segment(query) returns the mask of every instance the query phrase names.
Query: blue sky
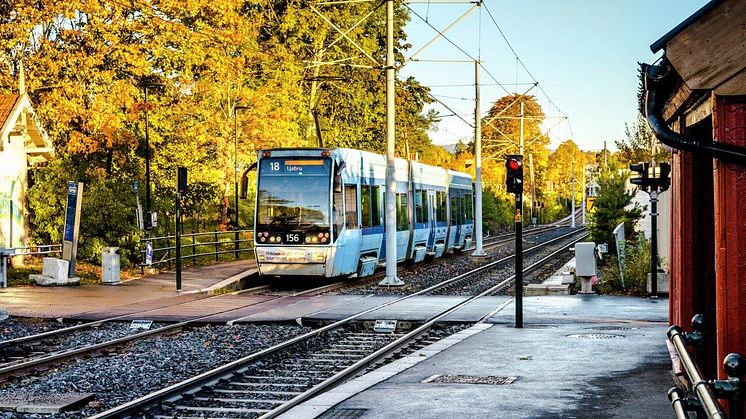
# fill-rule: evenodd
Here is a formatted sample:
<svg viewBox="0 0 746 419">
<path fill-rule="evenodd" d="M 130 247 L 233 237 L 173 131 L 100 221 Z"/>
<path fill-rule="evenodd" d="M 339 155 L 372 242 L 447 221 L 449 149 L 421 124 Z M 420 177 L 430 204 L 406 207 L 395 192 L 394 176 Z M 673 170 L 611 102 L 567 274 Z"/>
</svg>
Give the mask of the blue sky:
<svg viewBox="0 0 746 419">
<path fill-rule="evenodd" d="M 585 150 L 602 149 L 604 139 L 612 149 L 614 140 L 624 137 L 624 123 L 635 121 L 637 110 L 638 62 L 653 63 L 661 53 L 655 55 L 649 50 L 650 45 L 705 4 L 706 0 L 488 0 L 485 7 L 478 8 L 445 35 L 472 57 L 480 57 L 484 63 L 481 78 L 482 113 L 486 112 L 492 102 L 507 94 L 494 80 L 502 84 L 506 90 L 523 92 L 533 80 L 520 66 L 487 13 L 487 8 L 522 61 L 547 94 L 535 89 L 529 93 L 536 96 L 548 117 L 545 128 L 560 122 L 550 133 L 552 147 L 571 137 Z M 429 63 L 424 60 L 470 60 L 469 56 L 442 38 L 416 56 L 422 61 L 410 61 L 399 73 L 400 78 L 413 75 L 425 85 L 432 86 L 432 92 L 468 120 L 473 120 L 474 94 L 474 64 L 469 62 Z M 439 4 L 425 1 L 408 5 L 424 19 L 414 15 L 406 28 L 411 49 L 404 54 L 411 57 L 437 34 L 423 19 L 441 31 L 467 11 L 472 4 Z M 446 117 L 431 136 L 436 144 L 455 143 L 460 138 L 473 138 L 473 129 L 456 117 Z M 435 105 L 442 114 L 451 114 L 445 107 Z M 558 118 L 561 112 L 568 116 L 569 124 Z M 549 104 L 547 97 L 558 107 Z M 469 85 L 449 87 L 445 85 Z"/>
</svg>

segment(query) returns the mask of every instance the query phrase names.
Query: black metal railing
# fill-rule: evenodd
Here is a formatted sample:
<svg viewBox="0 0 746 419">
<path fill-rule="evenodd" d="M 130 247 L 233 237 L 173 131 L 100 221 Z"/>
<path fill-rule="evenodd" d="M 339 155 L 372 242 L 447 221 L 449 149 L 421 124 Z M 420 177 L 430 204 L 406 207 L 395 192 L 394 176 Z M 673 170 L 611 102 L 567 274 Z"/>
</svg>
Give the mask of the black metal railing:
<svg viewBox="0 0 746 419">
<path fill-rule="evenodd" d="M 690 389 L 691 396 L 687 397 L 681 389 L 675 387 L 670 390 L 668 395 L 677 418 L 682 419 L 689 419 L 688 412 L 696 412 L 697 417 L 743 419 L 743 411 L 744 393 L 743 378 L 746 372 L 746 359 L 741 354 L 733 353 L 726 356 L 723 364 L 728 380 L 705 380 L 698 366 L 689 352 L 687 346 L 693 344 L 701 347 L 704 337 L 704 315 L 698 314 L 692 320 L 694 332 L 685 332 L 677 325 L 671 326 L 667 334 L 677 353 L 690 384 Z M 728 399 L 729 413 L 727 417 L 718 399 Z"/>
<path fill-rule="evenodd" d="M 191 259 L 193 267 L 197 262 L 198 258 L 212 257 L 216 263 L 220 260 L 220 255 L 233 253 L 235 259 L 239 259 L 242 254 L 250 254 L 253 250 L 253 230 L 232 230 L 228 231 L 218 231 L 181 234 L 181 262 Z M 143 272 L 146 266 L 156 267 L 165 265 L 171 270 L 171 263 L 176 261 L 176 235 L 146 238 L 140 240 L 141 246 L 141 268 Z M 147 260 L 148 252 L 147 243 L 151 242 L 151 256 L 150 261 Z"/>
</svg>

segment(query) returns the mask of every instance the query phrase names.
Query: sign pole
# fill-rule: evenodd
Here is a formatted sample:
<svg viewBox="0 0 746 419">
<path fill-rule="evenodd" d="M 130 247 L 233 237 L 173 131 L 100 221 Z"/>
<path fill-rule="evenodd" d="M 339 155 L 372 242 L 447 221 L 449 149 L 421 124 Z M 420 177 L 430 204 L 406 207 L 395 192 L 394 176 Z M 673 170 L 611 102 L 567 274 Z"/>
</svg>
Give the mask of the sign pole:
<svg viewBox="0 0 746 419">
<path fill-rule="evenodd" d="M 182 277 L 181 254 L 181 224 L 180 203 L 180 199 L 181 193 L 177 191 L 176 196 L 176 200 L 175 213 L 176 219 L 175 226 L 176 224 L 175 239 L 175 248 L 176 270 L 176 290 L 181 292 L 182 286 Z"/>
<path fill-rule="evenodd" d="M 516 303 L 515 324 L 515 328 L 523 328 L 523 309 L 522 305 L 523 287 L 523 271 L 522 244 L 522 193 L 519 192 L 515 194 L 515 299 Z"/>
<path fill-rule="evenodd" d="M 650 211 L 651 219 L 651 250 L 650 248 L 651 256 L 651 298 L 658 298 L 657 283 L 658 260 L 657 247 L 657 211 L 658 193 L 657 188 L 654 187 L 650 192 L 650 199 L 651 207 Z"/>
<path fill-rule="evenodd" d="M 176 287 L 177 291 L 180 291 L 182 287 L 182 277 L 181 254 L 181 233 L 182 227 L 180 209 L 180 199 L 182 194 L 187 192 L 187 169 L 183 167 L 178 167 L 177 172 L 176 209 L 175 207 L 176 219 L 175 243 L 176 263 Z"/>
<path fill-rule="evenodd" d="M 62 259 L 69 261 L 68 278 L 75 278 L 75 262 L 77 254 L 77 247 L 79 235 L 80 218 L 82 203 L 83 183 L 79 182 L 69 181 L 68 184 L 67 203 L 65 213 L 65 221 L 63 238 Z"/>
</svg>

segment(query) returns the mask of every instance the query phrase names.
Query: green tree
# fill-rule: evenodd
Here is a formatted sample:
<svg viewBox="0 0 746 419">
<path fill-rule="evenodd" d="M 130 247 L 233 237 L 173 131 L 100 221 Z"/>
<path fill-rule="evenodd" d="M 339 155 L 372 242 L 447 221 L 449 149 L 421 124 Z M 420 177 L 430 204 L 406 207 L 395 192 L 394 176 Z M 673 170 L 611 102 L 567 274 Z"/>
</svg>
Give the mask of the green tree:
<svg viewBox="0 0 746 419">
<path fill-rule="evenodd" d="M 591 241 L 598 243 L 607 243 L 614 249 L 613 229 L 620 223 L 624 222 L 626 231 L 631 237 L 636 222 L 641 217 L 643 209 L 636 203 L 630 208 L 635 193 L 626 191 L 627 174 L 621 175 L 611 171 L 603 171 L 598 179 L 599 192 L 594 205 L 596 210 L 590 215 L 589 229 Z"/>
</svg>

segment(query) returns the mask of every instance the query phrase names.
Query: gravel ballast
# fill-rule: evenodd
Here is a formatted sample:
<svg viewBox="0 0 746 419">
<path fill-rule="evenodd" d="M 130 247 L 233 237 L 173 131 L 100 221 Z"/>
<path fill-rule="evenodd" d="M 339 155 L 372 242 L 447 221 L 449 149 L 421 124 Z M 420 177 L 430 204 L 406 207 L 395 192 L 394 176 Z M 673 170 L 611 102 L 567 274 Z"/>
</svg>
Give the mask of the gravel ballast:
<svg viewBox="0 0 746 419">
<path fill-rule="evenodd" d="M 142 340 L 107 356 L 102 356 L 66 363 L 39 376 L 26 377 L 15 382 L 3 383 L 0 388 L 0 396 L 16 394 L 20 392 L 35 393 L 57 393 L 74 392 L 95 394 L 95 401 L 79 411 L 65 412 L 54 417 L 73 418 L 86 417 L 126 402 L 245 356 L 311 330 L 297 326 L 263 325 L 250 325 L 222 326 L 208 325 L 170 336 L 161 336 Z M 9 412 L 0 412 L 0 418 L 29 418 L 49 416 L 25 415 Z"/>
</svg>

